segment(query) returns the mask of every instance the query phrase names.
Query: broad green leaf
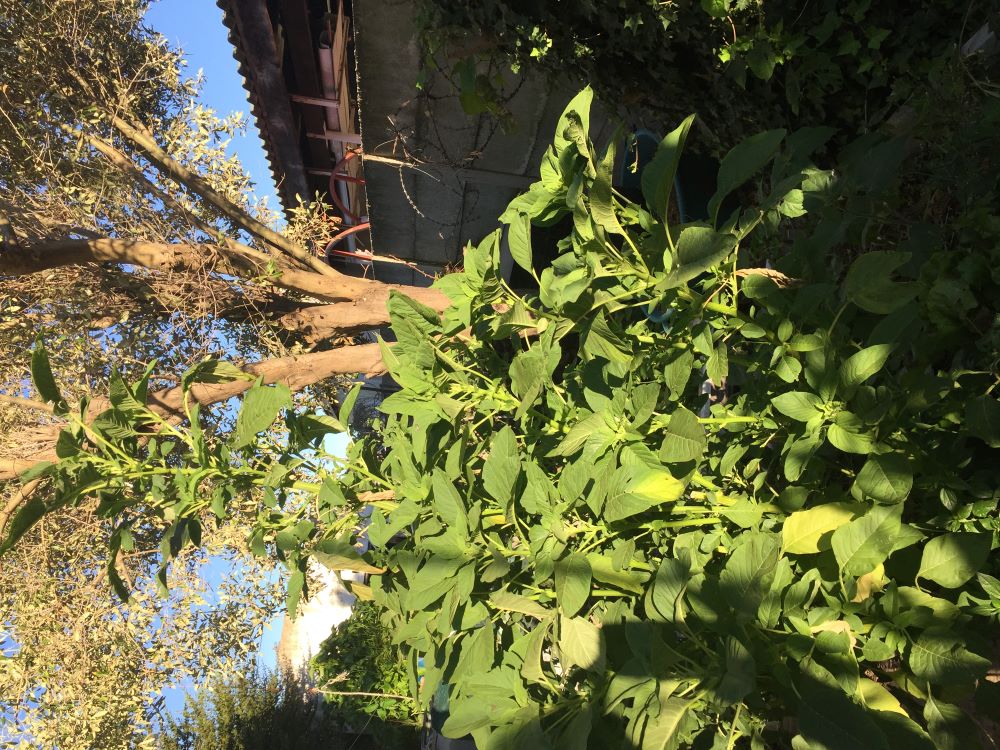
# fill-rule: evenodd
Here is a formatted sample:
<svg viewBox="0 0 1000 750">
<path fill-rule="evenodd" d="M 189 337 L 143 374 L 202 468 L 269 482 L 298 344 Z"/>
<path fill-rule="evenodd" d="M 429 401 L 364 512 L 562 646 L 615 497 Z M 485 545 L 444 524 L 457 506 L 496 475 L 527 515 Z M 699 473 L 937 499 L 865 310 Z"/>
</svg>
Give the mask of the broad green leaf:
<svg viewBox="0 0 1000 750">
<path fill-rule="evenodd" d="M 683 285 L 722 262 L 731 254 L 736 244 L 736 237 L 729 233 L 717 232 L 709 227 L 701 226 L 689 226 L 682 230 L 676 246 L 677 252 L 672 269 L 662 284 L 662 288 L 671 288 Z"/>
<path fill-rule="evenodd" d="M 9 524 L 6 538 L 0 545 L 0 555 L 9 551 L 24 534 L 39 520 L 46 514 L 46 506 L 44 501 L 37 497 L 31 497 L 23 503 Z"/>
<path fill-rule="evenodd" d="M 550 611 L 537 602 L 525 597 L 506 590 L 501 590 L 490 593 L 490 603 L 497 609 L 516 612 L 529 615 L 538 619 L 543 619 L 549 615 Z"/>
<path fill-rule="evenodd" d="M 286 596 L 286 609 L 290 618 L 294 620 L 297 612 L 297 608 L 305 585 L 305 575 L 303 570 L 299 568 L 295 568 L 291 573 L 288 580 Z"/>
<path fill-rule="evenodd" d="M 993 397 L 985 395 L 968 401 L 966 408 L 966 423 L 970 434 L 982 440 L 991 447 L 1000 449 L 1000 403 Z"/>
<path fill-rule="evenodd" d="M 614 522 L 651 509 L 667 502 L 671 502 L 680 498 L 684 490 L 684 484 L 672 476 L 666 469 L 641 465 L 621 466 L 611 478 L 604 508 L 604 519 L 609 522 Z"/>
<path fill-rule="evenodd" d="M 604 669 L 605 659 L 605 646 L 601 629 L 585 618 L 564 616 L 560 617 L 559 649 L 563 668 L 568 669 L 573 666 L 578 666 L 589 671 L 600 673 Z"/>
<path fill-rule="evenodd" d="M 435 468 L 432 475 L 433 504 L 436 512 L 450 529 L 455 529 L 462 540 L 466 539 L 468 535 L 467 509 L 458 491 L 442 470 Z"/>
<path fill-rule="evenodd" d="M 872 570 L 886 559 L 893 549 L 896 537 L 901 527 L 902 504 L 890 505 L 877 505 L 862 516 L 836 529 L 833 533 L 831 540 L 832 548 L 842 572 L 851 576 L 860 576 Z"/>
<path fill-rule="evenodd" d="M 476 729 L 490 725 L 495 719 L 499 721 L 500 717 L 497 712 L 497 706 L 488 701 L 471 698 L 450 703 L 448 716 L 441 730 L 445 737 L 460 739 Z M 512 708 L 517 709 L 517 704 L 511 699 Z"/>
<path fill-rule="evenodd" d="M 616 569 L 611 558 L 596 552 L 591 552 L 586 556 L 591 567 L 592 576 L 595 581 L 627 591 L 638 594 L 643 593 L 645 581 L 650 574 L 633 571 Z"/>
<path fill-rule="evenodd" d="M 483 486 L 494 499 L 505 505 L 512 501 L 513 489 L 520 473 L 520 462 L 516 437 L 509 426 L 505 426 L 491 439 L 489 455 L 483 465 L 482 474 Z"/>
<path fill-rule="evenodd" d="M 891 279 L 892 273 L 910 259 L 910 253 L 890 251 L 873 251 L 859 256 L 852 264 L 845 281 L 845 290 L 849 299 L 866 311 L 878 314 L 888 314 L 908 303 L 917 294 L 917 285 L 912 282 L 897 282 Z"/>
<path fill-rule="evenodd" d="M 860 384 L 881 370 L 893 348 L 891 344 L 877 344 L 861 350 L 850 357 L 843 363 L 840 369 L 840 379 L 845 388 L 852 388 Z"/>
<path fill-rule="evenodd" d="M 832 532 L 850 522 L 856 515 L 858 506 L 847 503 L 829 503 L 805 510 L 795 512 L 785 519 L 782 529 L 782 546 L 785 553 L 798 554 L 814 554 L 830 548 Z"/>
<path fill-rule="evenodd" d="M 659 702 L 659 712 L 654 716 L 650 716 L 642 738 L 641 750 L 666 750 L 677 747 L 678 734 L 694 700 L 677 696 L 669 696 L 661 695 Z"/>
<path fill-rule="evenodd" d="M 834 423 L 829 426 L 827 433 L 827 438 L 830 444 L 842 451 L 854 454 L 865 455 L 871 452 L 874 441 L 872 436 L 866 433 L 858 432 L 849 429 L 840 423 Z"/>
<path fill-rule="evenodd" d="M 930 540 L 924 547 L 919 570 L 917 574 L 917 578 L 933 581 L 947 588 L 958 588 L 971 579 L 984 565 L 990 553 L 993 535 L 962 532 L 942 534 Z"/>
<path fill-rule="evenodd" d="M 860 705 L 852 700 L 842 691 L 804 674 L 798 686 L 801 700 L 798 714 L 799 730 L 808 742 L 808 747 L 813 750 L 844 750 L 851 748 L 870 750 L 890 750 L 885 738 L 868 712 Z"/>
<path fill-rule="evenodd" d="M 914 674 L 921 683 L 928 682 L 939 685 L 972 685 L 985 675 L 990 666 L 990 660 L 966 649 L 960 637 L 949 630 L 927 630 L 912 645 L 909 655 L 909 665 Z"/>
<path fill-rule="evenodd" d="M 976 726 L 965 712 L 960 707 L 936 699 L 929 693 L 924 706 L 924 718 L 927 723 L 929 733 L 937 750 L 974 750 L 981 747 L 979 740 L 980 735 Z"/>
<path fill-rule="evenodd" d="M 892 712 L 908 716 L 897 698 L 881 684 L 867 678 L 861 678 L 859 691 L 867 707 L 872 710 Z"/>
<path fill-rule="evenodd" d="M 731 553 L 719 577 L 719 583 L 727 601 L 733 609 L 747 616 L 755 616 L 762 601 L 770 587 L 781 551 L 777 535 L 760 532 L 747 532 L 741 535 L 745 541 Z"/>
<path fill-rule="evenodd" d="M 566 106 L 557 124 L 554 139 L 554 148 L 557 154 L 561 152 L 567 147 L 571 145 L 571 141 L 566 137 L 566 131 L 575 119 L 585 135 L 589 130 L 589 118 L 593 97 L 593 91 L 588 85 L 576 95 Z M 575 117 L 570 116 L 575 112 Z"/>
<path fill-rule="evenodd" d="M 342 570 L 373 574 L 379 574 L 385 572 L 384 568 L 374 566 L 363 559 L 354 546 L 346 542 L 335 540 L 324 540 L 316 545 L 311 555 L 326 568 L 332 570 Z"/>
<path fill-rule="evenodd" d="M 666 428 L 664 441 L 659 452 L 660 459 L 668 463 L 683 462 L 700 459 L 704 453 L 707 443 L 705 432 L 698 420 L 697 416 L 683 406 L 679 406 L 672 414 Z"/>
<path fill-rule="evenodd" d="M 676 606 L 691 576 L 689 566 L 677 558 L 664 558 L 654 576 L 645 600 L 645 613 L 652 620 L 669 623 L 675 622 Z"/>
<path fill-rule="evenodd" d="M 665 366 L 664 374 L 671 397 L 675 401 L 680 399 L 686 386 L 690 379 L 692 370 L 694 366 L 694 355 L 688 350 L 684 350 Z"/>
<path fill-rule="evenodd" d="M 255 376 L 241 369 L 231 362 L 214 359 L 206 359 L 187 369 L 181 376 L 181 384 L 183 389 L 189 389 L 193 383 L 204 383 L 215 384 L 232 382 L 236 380 L 254 380 Z"/>
<path fill-rule="evenodd" d="M 708 203 L 708 210 L 713 222 L 717 222 L 719 209 L 726 196 L 745 182 L 768 163 L 777 153 L 786 131 L 780 129 L 760 133 L 745 140 L 730 151 L 722 160 L 717 180 L 717 190 Z"/>
<path fill-rule="evenodd" d="M 590 565 L 586 557 L 577 553 L 572 553 L 555 563 L 555 585 L 558 604 L 564 615 L 571 616 L 575 615 L 586 602 L 590 594 L 592 575 Z"/>
<path fill-rule="evenodd" d="M 772 399 L 772 404 L 777 411 L 786 416 L 797 421 L 806 422 L 819 416 L 822 402 L 819 396 L 809 392 L 794 391 L 781 394 Z"/>
<path fill-rule="evenodd" d="M 520 671 L 523 678 L 531 682 L 544 684 L 546 680 L 542 660 L 543 649 L 550 626 L 550 621 L 542 621 L 526 636 L 527 642 L 524 653 L 524 659 Z"/>
<path fill-rule="evenodd" d="M 255 385 L 245 394 L 231 441 L 229 446 L 234 450 L 242 448 L 252 443 L 257 434 L 269 428 L 282 408 L 290 408 L 292 404 L 291 393 L 286 385 L 279 383 L 273 386 Z"/>
<path fill-rule="evenodd" d="M 624 234 L 616 214 L 612 189 L 612 175 L 615 157 L 615 148 L 616 138 L 612 137 L 608 144 L 605 156 L 597 166 L 597 174 L 590 195 L 590 209 L 593 220 L 609 234 Z"/>
<path fill-rule="evenodd" d="M 891 453 L 870 456 L 855 479 L 855 486 L 865 495 L 881 503 L 895 503 L 903 501 L 910 492 L 913 482 L 913 475 L 908 458 L 900 453 Z"/>
<path fill-rule="evenodd" d="M 42 342 L 39 338 L 33 347 L 30 366 L 32 381 L 43 402 L 54 404 L 57 414 L 65 410 L 66 406 L 54 378 L 47 353 Z"/>
<path fill-rule="evenodd" d="M 740 701 L 748 694 L 754 690 L 756 683 L 756 671 L 754 659 L 749 650 L 738 640 L 730 636 L 726 640 L 725 644 L 726 652 L 726 670 L 719 685 L 715 690 L 715 699 L 723 705 L 732 705 Z"/>
<path fill-rule="evenodd" d="M 530 218 L 525 213 L 519 213 L 510 221 L 507 237 L 508 246 L 512 257 L 519 266 L 529 272 L 533 271 L 532 259 L 531 226 Z"/>
<path fill-rule="evenodd" d="M 355 384 L 344 398 L 338 411 L 338 421 L 345 426 L 350 424 L 350 417 L 358 397 L 362 389 L 363 383 L 359 382 Z"/>
<path fill-rule="evenodd" d="M 646 204 L 661 221 L 667 222 L 670 198 L 677 170 L 687 136 L 696 116 L 690 115 L 677 128 L 666 136 L 658 145 L 654 157 L 643 169 L 641 177 L 641 190 Z"/>
</svg>

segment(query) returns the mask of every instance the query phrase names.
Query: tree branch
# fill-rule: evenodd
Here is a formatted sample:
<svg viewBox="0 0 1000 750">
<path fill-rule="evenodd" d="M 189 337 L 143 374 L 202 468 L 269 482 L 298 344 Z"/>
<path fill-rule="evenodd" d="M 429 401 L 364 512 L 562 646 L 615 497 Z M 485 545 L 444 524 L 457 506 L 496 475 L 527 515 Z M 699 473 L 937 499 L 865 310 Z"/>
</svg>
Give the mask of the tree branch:
<svg viewBox="0 0 1000 750">
<path fill-rule="evenodd" d="M 201 176 L 190 170 L 167 154 L 151 136 L 111 112 L 109 121 L 126 138 L 143 151 L 153 164 L 162 172 L 201 197 L 235 223 L 287 255 L 297 260 L 318 274 L 333 278 L 342 278 L 341 274 L 303 248 L 302 248 L 247 214 L 244 210 L 213 189 Z"/>
<path fill-rule="evenodd" d="M 0 393 L 0 403 L 5 403 L 13 406 L 44 411 L 51 414 L 53 410 L 51 406 L 43 402 L 27 398 L 18 397 Z"/>
</svg>

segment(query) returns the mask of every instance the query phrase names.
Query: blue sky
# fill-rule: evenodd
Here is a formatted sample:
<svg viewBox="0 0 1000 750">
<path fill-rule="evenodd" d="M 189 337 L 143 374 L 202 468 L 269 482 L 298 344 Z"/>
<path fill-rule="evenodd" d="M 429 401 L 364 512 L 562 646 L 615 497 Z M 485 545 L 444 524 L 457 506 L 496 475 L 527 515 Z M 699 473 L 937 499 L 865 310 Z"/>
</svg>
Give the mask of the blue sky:
<svg viewBox="0 0 1000 750">
<path fill-rule="evenodd" d="M 152 5 L 146 16 L 149 25 L 167 38 L 171 45 L 184 51 L 188 66 L 187 73 L 192 76 L 202 69 L 205 78 L 201 98 L 203 103 L 221 114 L 237 111 L 250 117 L 250 108 L 223 21 L 222 12 L 212 0 L 160 0 Z M 233 139 L 228 150 L 238 155 L 246 170 L 254 181 L 257 195 L 268 198 L 268 205 L 276 211 L 279 206 L 261 141 L 252 118 L 244 135 Z"/>
</svg>

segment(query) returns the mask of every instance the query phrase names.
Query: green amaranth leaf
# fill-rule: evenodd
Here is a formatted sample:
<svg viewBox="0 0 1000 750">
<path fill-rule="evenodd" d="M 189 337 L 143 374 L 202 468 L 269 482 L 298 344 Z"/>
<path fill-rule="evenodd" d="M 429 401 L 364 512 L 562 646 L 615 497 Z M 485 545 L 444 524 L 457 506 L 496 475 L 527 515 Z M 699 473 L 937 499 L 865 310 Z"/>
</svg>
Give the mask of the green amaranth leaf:
<svg viewBox="0 0 1000 750">
<path fill-rule="evenodd" d="M 930 540 L 924 547 L 920 567 L 917 574 L 917 578 L 933 581 L 947 588 L 958 588 L 968 581 L 981 569 L 989 555 L 992 544 L 992 536 L 988 534 L 980 534 L 965 532 L 956 532 L 941 535 Z"/>
<path fill-rule="evenodd" d="M 913 475 L 908 458 L 900 453 L 891 453 L 870 456 L 855 479 L 855 486 L 865 495 L 881 503 L 897 503 L 905 499 L 911 490 L 913 482 Z"/>
<path fill-rule="evenodd" d="M 876 251 L 861 255 L 853 263 L 848 272 L 845 282 L 845 290 L 849 299 L 866 311 L 878 314 L 888 314 L 908 303 L 917 294 L 917 285 L 912 282 L 899 283 L 890 279 L 892 272 L 910 260 L 910 252 Z"/>
<path fill-rule="evenodd" d="M 745 182 L 768 163 L 775 155 L 787 131 L 779 129 L 760 133 L 745 140 L 730 151 L 722 160 L 717 179 L 717 190 L 708 203 L 708 211 L 713 223 L 717 222 L 719 209 L 726 196 Z"/>
<path fill-rule="evenodd" d="M 814 554 L 824 550 L 830 549 L 832 532 L 850 522 L 858 512 L 858 506 L 848 503 L 830 503 L 793 513 L 786 519 L 782 527 L 782 546 L 785 553 L 798 554 Z"/>
<path fill-rule="evenodd" d="M 509 426 L 504 426 L 493 438 L 490 444 L 490 451 L 482 470 L 483 485 L 487 492 L 496 500 L 505 505 L 511 501 L 513 489 L 520 472 L 520 462 L 516 438 Z"/>
<path fill-rule="evenodd" d="M 840 369 L 840 376 L 841 382 L 845 388 L 853 388 L 879 372 L 884 365 L 893 347 L 889 344 L 878 344 L 861 350 L 850 357 L 843 363 Z"/>
<path fill-rule="evenodd" d="M 658 145 L 654 157 L 643 169 L 641 177 L 641 187 L 644 200 L 660 220 L 666 222 L 669 208 L 670 197 L 674 184 L 676 173 L 687 136 L 696 116 L 690 115 L 677 128 L 666 136 Z"/>
<path fill-rule="evenodd" d="M 928 682 L 940 685 L 971 685 L 985 675 L 990 666 L 990 660 L 968 650 L 954 633 L 945 630 L 929 631 L 924 632 L 912 645 L 909 656 L 909 665 L 915 676 L 923 683 Z"/>
<path fill-rule="evenodd" d="M 599 673 L 603 670 L 605 661 L 605 646 L 601 629 L 585 618 L 560 616 L 560 625 L 559 648 L 562 664 L 565 669 L 575 666 L 591 671 Z"/>
<path fill-rule="evenodd" d="M 707 444 L 705 432 L 698 420 L 697 416 L 681 405 L 672 414 L 666 428 L 664 441 L 659 452 L 660 459 L 668 463 L 682 462 L 701 459 Z"/>
<path fill-rule="evenodd" d="M 286 385 L 280 383 L 272 386 L 255 385 L 245 394 L 230 445 L 233 450 L 242 448 L 250 444 L 259 433 L 269 428 L 282 408 L 290 408 L 292 404 L 291 393 Z"/>
<path fill-rule="evenodd" d="M 889 506 L 877 505 L 862 516 L 836 529 L 831 537 L 831 544 L 842 573 L 853 576 L 860 576 L 872 570 L 886 559 L 893 549 L 896 537 L 901 527 L 902 503 Z"/>
<path fill-rule="evenodd" d="M 558 604 L 563 613 L 568 616 L 573 616 L 580 610 L 589 598 L 592 578 L 591 567 L 586 557 L 577 553 L 572 553 L 555 563 L 555 585 Z"/>
<path fill-rule="evenodd" d="M 818 395 L 808 392 L 794 391 L 781 394 L 772 399 L 772 404 L 777 411 L 786 416 L 797 421 L 806 422 L 818 416 L 823 402 Z"/>
<path fill-rule="evenodd" d="M 524 213 L 518 213 L 510 222 L 507 235 L 508 246 L 513 260 L 522 268 L 529 272 L 533 271 L 532 258 L 531 229 L 531 219 Z"/>
<path fill-rule="evenodd" d="M 47 353 L 42 342 L 39 338 L 33 347 L 30 366 L 32 381 L 42 400 L 55 406 L 57 414 L 65 411 L 66 406 L 54 378 Z"/>
<path fill-rule="evenodd" d="M 966 423 L 970 434 L 982 440 L 991 447 L 1000 449 L 1000 402 L 990 396 L 985 395 L 969 401 L 966 406 Z"/>
</svg>

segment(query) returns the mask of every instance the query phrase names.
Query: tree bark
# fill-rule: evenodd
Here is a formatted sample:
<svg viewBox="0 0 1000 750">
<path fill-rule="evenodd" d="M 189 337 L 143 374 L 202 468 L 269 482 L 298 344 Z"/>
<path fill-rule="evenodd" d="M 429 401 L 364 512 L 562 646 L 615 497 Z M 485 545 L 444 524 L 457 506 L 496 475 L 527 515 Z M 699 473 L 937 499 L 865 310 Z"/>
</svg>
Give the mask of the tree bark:
<svg viewBox="0 0 1000 750">
<path fill-rule="evenodd" d="M 117 262 L 166 271 L 196 271 L 202 269 L 215 249 L 206 246 L 109 239 L 90 239 L 86 240 L 62 240 L 35 244 L 25 251 L 0 253 L 0 276 L 20 276 L 65 266 L 94 262 Z M 277 286 L 328 301 L 348 304 L 338 309 L 355 322 L 365 311 L 372 316 L 371 329 L 387 323 L 386 305 L 392 291 L 404 294 L 437 311 L 442 311 L 450 305 L 447 296 L 436 289 L 389 284 L 346 276 L 335 271 L 335 278 L 310 272 L 285 270 L 272 282 Z"/>
</svg>

